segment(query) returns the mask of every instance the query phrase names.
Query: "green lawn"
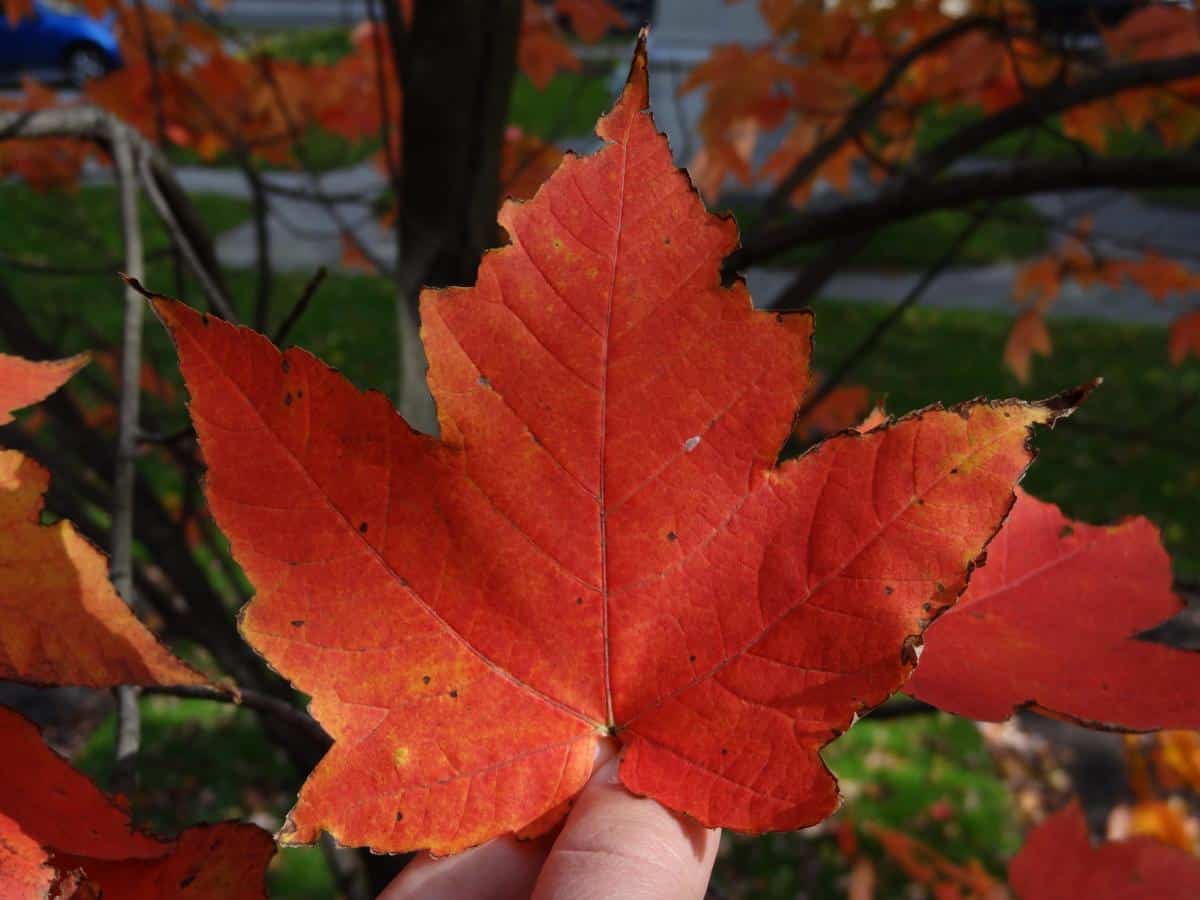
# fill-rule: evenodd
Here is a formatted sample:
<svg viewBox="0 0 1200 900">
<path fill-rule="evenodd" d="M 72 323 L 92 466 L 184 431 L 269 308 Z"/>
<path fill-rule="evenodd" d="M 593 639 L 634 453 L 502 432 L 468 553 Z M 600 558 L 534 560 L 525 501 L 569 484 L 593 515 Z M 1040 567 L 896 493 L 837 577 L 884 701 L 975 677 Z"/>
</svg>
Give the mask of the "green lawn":
<svg viewBox="0 0 1200 900">
<path fill-rule="evenodd" d="M 1041 398 L 1101 375 L 1106 380 L 1074 417 L 1036 439 L 1040 454 L 1024 484 L 1032 493 L 1062 505 L 1069 514 L 1097 524 L 1144 513 L 1161 528 L 1179 575 L 1193 578 L 1200 574 L 1200 409 L 1195 404 L 1179 417 L 1159 423 L 1185 396 L 1200 392 L 1200 365 L 1193 360 L 1175 369 L 1166 361 L 1166 332 L 1163 328 L 1082 320 L 1052 320 L 1050 327 L 1056 350 L 1049 360 L 1037 359 L 1031 385 L 1022 386 L 999 364 L 1011 316 L 988 313 L 917 310 L 911 312 L 853 378 L 886 397 L 891 411 L 902 412 L 938 401 L 957 402 L 976 396 Z M 887 311 L 880 306 L 825 302 L 817 306 L 816 367 L 828 371 Z"/>
<path fill-rule="evenodd" d="M 992 874 L 1002 878 L 1006 862 L 1022 841 L 1006 785 L 996 776 L 979 732 L 971 722 L 941 713 L 906 719 L 874 722 L 868 717 L 832 744 L 823 756 L 837 777 L 846 802 L 832 822 L 854 827 L 864 849 L 875 861 L 879 880 L 876 897 L 902 897 L 910 881 L 858 826 L 867 822 L 903 831 L 961 863 L 977 858 Z M 779 900 L 801 897 L 845 897 L 848 863 L 826 825 L 803 833 L 784 833 L 750 837 L 726 834 L 714 873 L 714 883 L 724 895 Z"/>
</svg>

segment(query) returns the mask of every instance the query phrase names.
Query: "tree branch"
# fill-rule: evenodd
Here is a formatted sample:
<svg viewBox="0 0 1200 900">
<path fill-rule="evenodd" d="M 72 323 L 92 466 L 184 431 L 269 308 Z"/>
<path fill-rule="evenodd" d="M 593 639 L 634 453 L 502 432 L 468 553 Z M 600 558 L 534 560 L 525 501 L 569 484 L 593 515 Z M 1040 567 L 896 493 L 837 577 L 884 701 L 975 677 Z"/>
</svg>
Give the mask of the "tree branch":
<svg viewBox="0 0 1200 900">
<path fill-rule="evenodd" d="M 226 689 L 203 686 L 152 686 L 142 689 L 145 694 L 209 700 L 243 706 L 261 713 L 306 733 L 316 747 L 327 749 L 332 743 L 328 735 L 309 714 L 274 696 L 251 690 L 239 688 Z"/>
<path fill-rule="evenodd" d="M 113 481 L 110 577 L 117 592 L 131 609 L 137 610 L 132 556 L 137 439 L 139 424 L 141 351 L 144 305 L 140 296 L 130 288 L 125 289 L 117 443 Z M 124 267 L 132 277 L 144 277 L 144 256 L 138 204 L 138 163 L 127 130 L 113 130 L 112 151 L 117 173 L 124 252 Z M 135 763 L 140 744 L 140 719 L 137 688 L 132 686 L 117 687 L 117 733 L 114 788 L 128 795 L 136 782 Z"/>
<path fill-rule="evenodd" d="M 815 174 L 823 164 L 848 142 L 859 136 L 873 124 L 882 109 L 888 94 L 898 83 L 912 64 L 972 31 L 981 30 L 999 31 L 1005 28 L 1004 21 L 988 16 L 970 16 L 959 19 L 915 44 L 894 60 L 891 66 L 878 83 L 858 100 L 842 121 L 841 125 L 804 156 L 775 188 L 765 202 L 764 211 L 766 221 L 773 219 L 785 210 L 793 192 Z"/>
<path fill-rule="evenodd" d="M 802 420 L 840 385 L 853 370 L 868 356 L 887 333 L 902 320 L 906 312 L 919 301 L 929 287 L 957 258 L 967 243 L 987 220 L 992 212 L 990 207 L 978 212 L 967 226 L 962 229 L 942 255 L 922 276 L 906 294 L 854 349 L 836 367 L 816 391 L 803 402 L 796 415 L 797 421 Z M 789 306 L 790 286 L 773 302 L 785 308 Z"/>
<path fill-rule="evenodd" d="M 984 201 L 1055 192 L 1067 192 L 1103 188 L 1125 188 L 1140 189 L 1191 184 L 1200 182 L 1200 155 L 1179 154 L 1151 158 L 1139 157 L 1094 158 L 1030 162 L 999 169 L 954 175 L 934 181 L 901 184 L 864 199 L 853 199 L 801 214 L 788 221 L 766 230 L 726 259 L 726 271 L 737 271 L 767 260 L 798 245 L 833 238 L 859 235 L 939 209 L 960 208 Z"/>
<path fill-rule="evenodd" d="M 1081 82 L 1059 84 L 1031 94 L 1027 100 L 965 127 L 936 145 L 916 160 L 911 170 L 914 177 L 927 178 L 941 171 L 950 164 L 1007 134 L 1036 125 L 1048 118 L 1076 107 L 1132 89 L 1159 85 L 1200 75 L 1200 53 L 1185 56 L 1133 63 L 1104 70 L 1097 76 Z"/>
</svg>

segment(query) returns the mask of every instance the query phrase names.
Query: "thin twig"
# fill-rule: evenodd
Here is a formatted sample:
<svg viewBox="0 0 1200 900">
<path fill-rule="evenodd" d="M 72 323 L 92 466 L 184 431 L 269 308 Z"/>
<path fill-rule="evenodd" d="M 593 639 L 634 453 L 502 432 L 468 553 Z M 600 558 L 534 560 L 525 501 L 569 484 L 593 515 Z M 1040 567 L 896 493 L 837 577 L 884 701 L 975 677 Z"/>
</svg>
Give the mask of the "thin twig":
<svg viewBox="0 0 1200 900">
<path fill-rule="evenodd" d="M 178 697 L 188 699 L 200 699 L 237 705 L 262 713 L 307 733 L 318 747 L 327 747 L 331 742 L 329 736 L 308 713 L 276 697 L 256 691 L 239 688 L 224 689 L 215 687 L 188 685 L 152 686 L 143 689 L 144 694 Z"/>
<path fill-rule="evenodd" d="M 991 211 L 990 207 L 977 213 L 955 238 L 951 244 L 938 259 L 909 290 L 906 294 L 854 349 L 836 366 L 830 375 L 815 392 L 804 401 L 797 414 L 797 420 L 803 419 L 835 390 L 873 350 L 886 334 L 899 323 L 909 309 L 918 302 L 930 286 L 954 261 L 968 242 L 989 217 Z"/>
<path fill-rule="evenodd" d="M 897 85 L 912 64 L 975 30 L 1004 31 L 1004 21 L 988 16 L 971 16 L 959 19 L 915 44 L 896 59 L 875 87 L 860 98 L 848 112 L 840 125 L 803 157 L 779 183 L 768 198 L 764 207 L 764 222 L 776 218 L 786 207 L 795 190 L 817 172 L 823 164 L 844 145 L 870 128 L 882 110 L 888 93 Z"/>
<path fill-rule="evenodd" d="M 306 311 L 312 298 L 327 276 L 327 270 L 325 266 L 320 266 L 306 284 L 295 305 L 276 331 L 272 339 L 276 345 L 281 345 L 291 331 Z"/>
<path fill-rule="evenodd" d="M 142 184 L 163 223 L 170 232 L 177 237 L 179 245 L 184 257 L 212 307 L 226 320 L 236 323 L 238 319 L 230 303 L 199 258 L 191 242 L 187 240 L 174 212 L 159 189 L 147 160 L 143 159 L 141 164 Z"/>
</svg>

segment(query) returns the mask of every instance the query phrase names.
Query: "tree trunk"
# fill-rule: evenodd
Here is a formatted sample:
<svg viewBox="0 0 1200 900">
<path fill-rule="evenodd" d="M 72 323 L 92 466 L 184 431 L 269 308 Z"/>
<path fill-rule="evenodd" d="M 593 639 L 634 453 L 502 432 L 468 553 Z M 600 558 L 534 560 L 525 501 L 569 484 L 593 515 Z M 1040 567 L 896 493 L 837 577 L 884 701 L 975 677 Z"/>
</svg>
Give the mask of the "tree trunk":
<svg viewBox="0 0 1200 900">
<path fill-rule="evenodd" d="M 402 170 L 398 228 L 398 362 L 401 368 L 400 408 L 411 425 L 434 434 L 437 421 L 424 378 L 425 360 L 417 332 L 417 300 L 421 288 L 473 283 L 482 253 L 500 242 L 496 213 L 500 184 L 500 165 L 522 15 L 522 0 L 417 0 L 400 55 L 403 114 Z"/>
</svg>

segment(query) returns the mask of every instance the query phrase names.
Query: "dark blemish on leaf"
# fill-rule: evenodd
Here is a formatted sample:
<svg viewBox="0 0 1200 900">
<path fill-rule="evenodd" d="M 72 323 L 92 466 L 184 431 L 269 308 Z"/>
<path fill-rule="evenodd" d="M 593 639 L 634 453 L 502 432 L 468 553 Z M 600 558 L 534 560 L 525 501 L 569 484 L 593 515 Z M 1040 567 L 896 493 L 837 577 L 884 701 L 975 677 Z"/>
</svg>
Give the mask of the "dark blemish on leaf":
<svg viewBox="0 0 1200 900">
<path fill-rule="evenodd" d="M 290 624 L 293 627 L 301 627 L 305 624 L 305 620 L 301 619 L 291 620 Z"/>
<path fill-rule="evenodd" d="M 957 467 L 950 469 L 950 474 L 953 475 L 957 475 L 959 471 Z"/>
<path fill-rule="evenodd" d="M 360 523 L 358 527 L 359 533 L 366 534 L 368 530 L 368 525 L 365 521 Z"/>
<path fill-rule="evenodd" d="M 894 593 L 894 588 L 889 585 L 884 585 L 884 593 L 889 596 Z"/>
<path fill-rule="evenodd" d="M 297 399 L 302 398 L 303 396 L 303 392 L 302 390 L 298 390 L 296 394 Z"/>
<path fill-rule="evenodd" d="M 689 662 L 691 663 L 695 663 L 697 658 L 696 655 L 692 654 L 693 655 L 689 655 Z"/>
<path fill-rule="evenodd" d="M 422 678 L 422 682 L 425 684 L 429 684 L 431 680 L 431 676 L 427 675 L 423 675 Z"/>
<path fill-rule="evenodd" d="M 281 361 L 282 372 L 286 373 L 290 371 L 290 363 L 285 356 Z"/>
<path fill-rule="evenodd" d="M 480 375 L 477 380 L 477 383 L 482 387 L 490 389 L 492 385 L 490 381 L 486 376 Z"/>
<path fill-rule="evenodd" d="M 727 748 L 722 747 L 720 751 L 721 755 L 724 756 L 728 754 L 728 752 Z"/>
<path fill-rule="evenodd" d="M 395 818 L 395 821 L 398 823 L 403 821 L 404 815 L 402 811 L 397 811 Z"/>
<path fill-rule="evenodd" d="M 1070 537 L 1075 533 L 1075 529 L 1070 524 L 1064 524 L 1060 530 L 1058 536 L 1060 540 Z"/>
<path fill-rule="evenodd" d="M 292 394 L 289 392 L 285 394 L 284 403 L 286 406 L 290 406 L 293 399 Z"/>
<path fill-rule="evenodd" d="M 935 582 L 935 587 L 937 592 L 940 593 L 944 592 L 946 590 L 944 584 L 940 582 Z"/>
<path fill-rule="evenodd" d="M 923 506 L 925 505 L 925 501 L 921 498 L 917 498 L 916 503 L 919 506 Z"/>
<path fill-rule="evenodd" d="M 673 542 L 678 540 L 678 537 L 676 533 L 672 531 L 669 531 L 666 536 L 667 540 Z"/>
<path fill-rule="evenodd" d="M 664 237 L 663 242 L 664 245 L 668 246 L 672 243 L 669 237 Z"/>
<path fill-rule="evenodd" d="M 930 612 L 933 608 L 933 604 L 929 602 L 925 602 L 922 606 L 922 610 L 925 612 Z"/>
<path fill-rule="evenodd" d="M 784 316 L 780 313 L 775 313 L 775 322 L 782 324 L 784 321 Z"/>
<path fill-rule="evenodd" d="M 179 886 L 182 890 L 186 888 L 197 878 L 196 874 L 190 874 L 180 881 Z"/>
<path fill-rule="evenodd" d="M 202 325 L 206 327 L 210 324 L 208 314 L 204 312 L 201 316 Z"/>
<path fill-rule="evenodd" d="M 582 597 L 576 597 L 575 600 L 576 605 L 582 605 L 584 601 Z"/>
<path fill-rule="evenodd" d="M 455 688 L 454 690 L 449 691 L 449 696 L 453 699 L 457 699 L 458 697 L 458 692 Z"/>
</svg>

